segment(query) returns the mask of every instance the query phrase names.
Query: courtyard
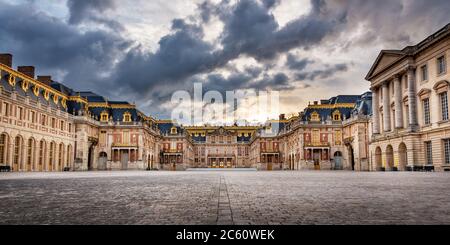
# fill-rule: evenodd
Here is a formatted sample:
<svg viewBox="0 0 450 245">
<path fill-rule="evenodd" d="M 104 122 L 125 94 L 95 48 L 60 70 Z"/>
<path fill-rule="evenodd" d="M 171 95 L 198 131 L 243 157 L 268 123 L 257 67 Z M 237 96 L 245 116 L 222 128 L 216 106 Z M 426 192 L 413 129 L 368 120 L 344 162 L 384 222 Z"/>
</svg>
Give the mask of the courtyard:
<svg viewBox="0 0 450 245">
<path fill-rule="evenodd" d="M 0 173 L 0 224 L 194 224 L 203 224 L 207 225 L 224 224 L 248 225 L 305 224 L 450 224 L 450 173 L 394 172 L 290 171 L 268 172 L 244 171 L 217 171 L 153 172 L 123 171 L 116 172 Z"/>
</svg>

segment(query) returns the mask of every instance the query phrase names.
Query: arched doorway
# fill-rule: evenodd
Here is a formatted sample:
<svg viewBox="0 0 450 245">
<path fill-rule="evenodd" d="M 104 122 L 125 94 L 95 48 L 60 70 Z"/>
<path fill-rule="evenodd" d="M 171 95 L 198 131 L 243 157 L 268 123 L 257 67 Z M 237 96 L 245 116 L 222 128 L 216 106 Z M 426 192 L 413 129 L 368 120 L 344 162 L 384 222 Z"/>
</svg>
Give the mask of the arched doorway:
<svg viewBox="0 0 450 245">
<path fill-rule="evenodd" d="M 54 171 L 55 152 L 56 147 L 55 142 L 51 142 L 50 144 L 49 155 L 49 160 L 48 171 Z"/>
<path fill-rule="evenodd" d="M 99 169 L 97 170 L 107 170 L 107 153 L 105 152 L 100 152 L 99 157 L 98 164 L 97 168 Z"/>
<path fill-rule="evenodd" d="M 375 151 L 375 163 L 376 171 L 380 171 L 384 170 L 381 168 L 383 167 L 382 164 L 382 151 L 380 147 L 377 147 Z"/>
<path fill-rule="evenodd" d="M 336 151 L 334 154 L 334 166 L 335 170 L 341 170 L 343 169 L 342 152 L 340 151 Z"/>
<path fill-rule="evenodd" d="M 388 145 L 386 149 L 386 165 L 385 167 L 386 171 L 390 171 L 394 170 L 394 156 L 393 147 L 390 145 Z"/>
<path fill-rule="evenodd" d="M 399 146 L 399 151 L 398 149 L 399 155 L 399 163 L 398 170 L 401 171 L 405 171 L 408 162 L 407 155 L 407 149 L 406 144 L 402 142 Z"/>
</svg>

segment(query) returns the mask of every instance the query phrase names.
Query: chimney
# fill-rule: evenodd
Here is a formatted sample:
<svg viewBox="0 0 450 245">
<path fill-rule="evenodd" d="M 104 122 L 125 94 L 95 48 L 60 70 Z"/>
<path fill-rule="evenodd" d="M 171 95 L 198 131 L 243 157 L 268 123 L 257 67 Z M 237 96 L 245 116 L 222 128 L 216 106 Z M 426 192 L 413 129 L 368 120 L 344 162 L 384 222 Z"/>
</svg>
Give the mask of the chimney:
<svg viewBox="0 0 450 245">
<path fill-rule="evenodd" d="M 33 66 L 19 66 L 18 69 L 18 71 L 28 76 L 29 77 L 34 79 L 35 77 L 35 67 Z"/>
<path fill-rule="evenodd" d="M 285 120 L 285 114 L 280 114 L 279 116 L 279 120 Z"/>
<path fill-rule="evenodd" d="M 37 80 L 49 86 L 50 86 L 51 82 L 51 76 L 37 76 Z"/>
<path fill-rule="evenodd" d="M 5 65 L 9 67 L 12 67 L 12 55 L 10 54 L 0 54 L 0 63 Z"/>
<path fill-rule="evenodd" d="M 314 105 L 318 105 L 318 101 L 314 101 Z"/>
</svg>

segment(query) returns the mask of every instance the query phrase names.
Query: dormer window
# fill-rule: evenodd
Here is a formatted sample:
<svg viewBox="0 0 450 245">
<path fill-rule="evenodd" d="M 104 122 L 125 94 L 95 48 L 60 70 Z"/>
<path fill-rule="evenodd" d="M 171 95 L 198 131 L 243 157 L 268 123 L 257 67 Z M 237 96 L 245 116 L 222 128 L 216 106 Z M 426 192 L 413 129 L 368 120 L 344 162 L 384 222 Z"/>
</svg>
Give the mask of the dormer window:
<svg viewBox="0 0 450 245">
<path fill-rule="evenodd" d="M 172 127 L 171 130 L 171 134 L 177 134 L 177 128 L 176 127 Z"/>
<path fill-rule="evenodd" d="M 315 112 L 311 113 L 311 116 L 310 121 L 317 122 L 321 121 L 320 120 L 320 116 L 318 112 L 317 111 L 313 111 Z"/>
<path fill-rule="evenodd" d="M 339 110 L 335 110 L 332 115 L 334 121 L 341 121 L 341 114 Z"/>
<path fill-rule="evenodd" d="M 131 113 L 127 112 L 125 112 L 123 116 L 123 122 L 131 122 Z"/>
<path fill-rule="evenodd" d="M 103 111 L 100 115 L 100 121 L 103 122 L 107 122 L 109 117 L 109 115 L 107 111 Z"/>
</svg>

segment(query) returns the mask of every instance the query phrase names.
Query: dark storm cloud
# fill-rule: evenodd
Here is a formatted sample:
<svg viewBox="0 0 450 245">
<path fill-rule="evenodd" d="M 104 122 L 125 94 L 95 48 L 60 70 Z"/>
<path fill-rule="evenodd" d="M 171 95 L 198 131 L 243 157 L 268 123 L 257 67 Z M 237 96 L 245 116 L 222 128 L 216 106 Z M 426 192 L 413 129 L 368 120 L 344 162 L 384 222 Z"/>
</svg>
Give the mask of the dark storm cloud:
<svg viewBox="0 0 450 245">
<path fill-rule="evenodd" d="M 261 78 L 256 78 L 253 74 L 246 72 L 242 72 L 240 73 L 235 73 L 225 78 L 222 74 L 217 73 L 209 74 L 203 84 L 204 90 L 215 90 L 221 92 L 224 96 L 226 91 L 233 91 L 239 89 L 253 89 L 257 91 L 270 89 L 275 90 L 285 90 L 294 88 L 290 85 L 288 76 L 285 74 L 280 72 L 273 75 L 263 74 Z"/>
<path fill-rule="evenodd" d="M 291 70 L 300 71 L 305 69 L 308 64 L 311 64 L 315 62 L 307 58 L 297 59 L 294 55 L 290 54 L 288 54 L 286 62 L 286 66 L 290 68 Z"/>
<path fill-rule="evenodd" d="M 388 47 L 397 48 L 402 48 L 406 45 L 414 44 L 440 28 L 444 25 L 450 22 L 450 18 L 448 14 L 450 10 L 450 5 L 448 0 L 410 0 L 396 1 L 386 0 L 368 1 L 354 0 L 342 1 L 336 0 L 334 1 L 327 1 L 326 11 L 345 15 L 346 23 L 345 28 L 340 35 L 344 44 L 338 43 L 348 49 L 361 46 L 366 47 L 374 44 L 383 44 Z M 357 30 L 363 33 L 355 37 L 349 38 L 348 33 Z"/>
<path fill-rule="evenodd" d="M 273 13 L 280 0 L 250 0 L 233 2 L 228 0 L 223 0 L 218 4 L 207 1 L 199 5 L 197 15 L 173 20 L 170 33 L 159 39 L 159 47 L 151 53 L 146 47 L 135 46 L 120 34 L 124 31 L 123 25 L 110 16 L 126 1 L 104 0 L 67 0 L 69 14 L 67 22 L 54 18 L 23 5 L 14 6 L 3 2 L 0 11 L 0 51 L 13 53 L 16 63 L 36 65 L 38 69 L 58 74 L 72 87 L 100 91 L 106 95 L 115 95 L 121 99 L 140 102 L 148 100 L 154 101 L 149 110 L 156 113 L 158 105 L 167 101 L 174 90 L 192 88 L 192 82 L 200 77 L 206 77 L 205 84 L 220 91 L 244 88 L 266 89 L 290 89 L 297 83 L 288 79 L 294 75 L 300 80 L 314 80 L 328 78 L 339 72 L 345 72 L 349 66 L 345 64 L 337 64 L 307 72 L 308 65 L 313 62 L 306 57 L 289 56 L 285 66 L 291 70 L 285 74 L 274 70 L 279 57 L 294 49 L 312 49 L 327 42 L 338 48 L 367 47 L 376 43 L 391 48 L 399 48 L 417 41 L 449 22 L 450 4 L 445 0 L 385 0 L 371 1 L 311 0 L 312 7 L 309 13 L 295 18 L 283 26 L 278 23 Z M 212 18 L 219 19 L 223 24 L 223 29 L 218 38 L 212 42 L 204 41 L 205 24 L 211 22 Z M 247 67 L 242 71 L 230 69 L 230 62 L 241 57 L 254 58 L 259 64 L 253 67 Z M 230 76 L 224 77 L 219 69 L 231 72 Z M 90 31 L 80 30 L 83 25 L 89 27 Z M 103 32 L 99 25 L 110 27 Z"/>
<path fill-rule="evenodd" d="M 202 29 L 195 25 L 185 23 L 184 20 L 174 20 L 172 26 L 173 33 L 161 38 L 159 42 L 159 49 L 154 53 L 148 53 L 138 48 L 131 50 L 117 67 L 116 72 L 114 76 L 116 84 L 127 85 L 135 92 L 144 95 L 150 92 L 156 92 L 153 89 L 163 86 L 170 86 L 174 89 L 183 89 L 182 85 L 186 79 L 194 75 L 211 71 L 215 68 L 225 65 L 218 55 L 215 55 L 214 48 L 211 44 L 202 40 L 203 35 Z M 154 95 L 158 95 L 157 91 Z"/>
<path fill-rule="evenodd" d="M 70 14 L 69 23 L 76 24 L 80 23 L 86 19 L 91 19 L 92 15 L 104 13 L 107 10 L 114 9 L 116 6 L 114 0 L 67 0 L 67 4 L 69 9 Z"/>
<path fill-rule="evenodd" d="M 299 48 L 319 44 L 322 38 L 332 31 L 334 25 L 338 24 L 337 19 L 322 18 L 319 12 L 323 4 L 319 1 L 312 1 L 313 5 L 312 12 L 289 23 L 281 29 L 270 10 L 279 2 L 277 1 L 262 1 L 250 0 L 246 1 L 239 1 L 233 6 L 227 1 L 223 1 L 217 5 L 207 2 L 200 5 L 199 9 L 202 21 L 208 21 L 211 13 L 220 14 L 220 18 L 224 23 L 224 29 L 219 40 L 223 48 L 217 50 L 214 44 L 203 41 L 203 24 L 188 24 L 187 20 L 178 19 L 173 21 L 171 33 L 161 38 L 159 42 L 159 49 L 153 53 L 149 53 L 136 49 L 129 53 L 124 60 L 120 62 L 114 76 L 116 84 L 123 84 L 123 81 L 128 81 L 127 86 L 135 93 L 141 95 L 162 96 L 158 89 L 167 90 L 161 87 L 169 86 L 173 89 L 183 89 L 187 85 L 185 80 L 196 75 L 212 72 L 218 68 L 223 68 L 230 61 L 244 55 L 260 60 L 268 60 L 275 59 L 279 53 L 295 48 Z M 230 83 L 236 85 L 233 89 L 246 88 L 251 84 L 258 88 L 261 83 L 268 87 L 277 82 L 281 84 L 277 88 L 289 88 L 287 78 L 280 75 L 274 80 L 266 79 L 258 83 L 254 81 L 243 80 L 239 83 Z"/>
<path fill-rule="evenodd" d="M 68 83 L 73 82 L 76 88 L 83 85 L 89 85 L 85 89 L 95 87 L 87 81 L 95 80 L 95 75 L 100 73 L 96 71 L 108 70 L 113 65 L 112 63 L 119 55 L 120 50 L 126 49 L 130 43 L 124 40 L 118 35 L 103 31 L 87 32 L 82 33 L 75 28 L 57 19 L 48 16 L 40 12 L 31 11 L 23 5 L 14 5 L 2 4 L 0 11 L 0 48 L 1 52 L 8 52 L 13 54 L 15 65 L 36 65 L 38 73 L 51 70 L 53 75 L 58 72 L 65 73 L 65 78 Z M 17 18 L 17 16 L 28 16 L 25 18 Z"/>
<path fill-rule="evenodd" d="M 222 14 L 221 18 L 225 25 L 221 42 L 224 48 L 223 52 L 225 57 L 235 58 L 241 55 L 246 55 L 254 58 L 258 60 L 270 60 L 276 58 L 278 54 L 288 51 L 294 48 L 306 48 L 320 43 L 323 38 L 332 33 L 335 28 L 343 23 L 341 15 L 331 16 L 323 16 L 321 13 L 324 3 L 322 1 L 312 0 L 311 3 L 313 7 L 309 14 L 300 17 L 288 23 L 281 28 L 275 18 L 270 9 L 272 1 L 266 1 L 265 5 L 257 1 L 240 1 L 234 6 L 229 6 L 229 11 Z"/>
<path fill-rule="evenodd" d="M 315 70 L 311 72 L 305 72 L 297 73 L 295 77 L 299 80 L 308 80 L 323 79 L 328 78 L 333 76 L 337 73 L 340 72 L 344 72 L 348 70 L 348 65 L 346 64 L 336 64 L 330 67 L 326 66 L 324 70 Z"/>
<path fill-rule="evenodd" d="M 105 17 L 105 12 L 109 10 L 116 10 L 116 0 L 68 0 L 67 4 L 69 11 L 69 24 L 79 24 L 85 22 L 93 22 L 104 25 L 116 31 L 122 31 L 125 29 L 123 25 L 111 18 Z"/>
</svg>

